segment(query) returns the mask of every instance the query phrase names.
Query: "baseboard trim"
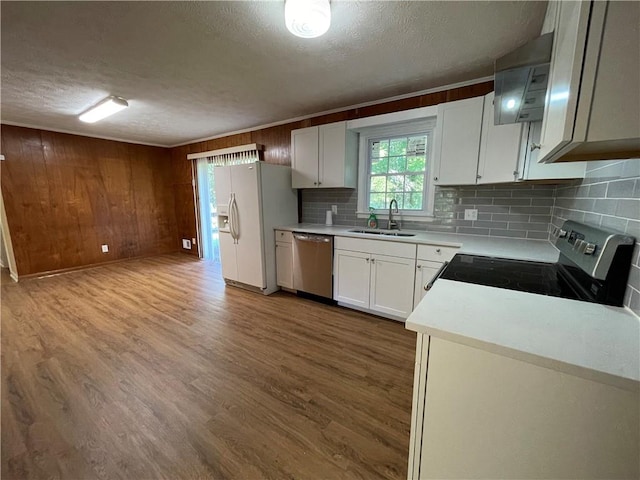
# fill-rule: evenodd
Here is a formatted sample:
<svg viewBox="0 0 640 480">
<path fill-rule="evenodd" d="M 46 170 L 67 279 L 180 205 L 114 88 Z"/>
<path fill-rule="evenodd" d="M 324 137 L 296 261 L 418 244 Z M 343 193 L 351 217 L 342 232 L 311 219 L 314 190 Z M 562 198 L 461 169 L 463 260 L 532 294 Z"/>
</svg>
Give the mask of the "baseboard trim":
<svg viewBox="0 0 640 480">
<path fill-rule="evenodd" d="M 168 254 L 177 253 L 180 251 L 169 251 L 169 252 L 150 254 L 136 256 L 112 260 L 103 262 L 77 266 L 53 270 L 22 275 L 18 277 L 23 280 L 28 279 L 41 278 L 45 278 L 59 275 L 73 272 L 81 270 L 85 270 L 109 265 L 126 261 L 134 260 L 158 256 Z M 17 283 L 18 275 L 14 278 L 12 273 L 11 275 Z"/>
</svg>

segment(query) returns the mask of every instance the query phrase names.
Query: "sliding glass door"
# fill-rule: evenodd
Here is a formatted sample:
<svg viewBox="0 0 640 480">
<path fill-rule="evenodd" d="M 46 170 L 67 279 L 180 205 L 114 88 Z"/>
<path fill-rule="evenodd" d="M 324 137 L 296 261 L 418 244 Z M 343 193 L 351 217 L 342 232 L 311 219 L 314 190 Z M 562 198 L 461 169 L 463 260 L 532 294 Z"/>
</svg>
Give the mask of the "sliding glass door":
<svg viewBox="0 0 640 480">
<path fill-rule="evenodd" d="M 198 184 L 199 202 L 199 212 L 202 254 L 204 259 L 220 262 L 219 234 L 218 230 L 216 201 L 214 183 L 214 165 L 209 162 L 207 158 L 200 158 L 196 163 Z"/>
</svg>

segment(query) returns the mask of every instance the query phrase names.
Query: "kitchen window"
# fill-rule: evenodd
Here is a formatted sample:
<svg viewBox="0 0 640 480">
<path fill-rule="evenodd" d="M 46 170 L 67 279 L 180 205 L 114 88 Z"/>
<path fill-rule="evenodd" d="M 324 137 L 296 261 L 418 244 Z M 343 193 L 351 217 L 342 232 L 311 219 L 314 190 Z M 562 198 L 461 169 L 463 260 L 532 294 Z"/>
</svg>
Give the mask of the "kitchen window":
<svg viewBox="0 0 640 480">
<path fill-rule="evenodd" d="M 378 127 L 360 133 L 360 154 L 358 212 L 360 217 L 368 216 L 370 207 L 382 218 L 386 218 L 391 200 L 395 199 L 403 216 L 416 220 L 431 216 L 433 211 L 433 188 L 429 174 L 431 155 L 432 133 L 435 126 L 435 121 L 423 120 L 401 125 Z"/>
</svg>

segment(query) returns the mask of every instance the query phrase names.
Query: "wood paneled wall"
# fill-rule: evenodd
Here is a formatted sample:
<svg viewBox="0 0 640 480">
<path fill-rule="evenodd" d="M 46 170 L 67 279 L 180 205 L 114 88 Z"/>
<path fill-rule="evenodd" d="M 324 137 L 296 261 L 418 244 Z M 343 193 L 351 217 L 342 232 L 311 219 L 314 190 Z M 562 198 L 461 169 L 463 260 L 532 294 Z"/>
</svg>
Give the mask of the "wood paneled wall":
<svg viewBox="0 0 640 480">
<path fill-rule="evenodd" d="M 41 130 L 1 125 L 2 153 L 7 159 L 0 163 L 1 184 L 19 276 L 67 269 L 134 257 L 178 251 L 173 182 L 173 166 L 169 149 L 104 140 Z M 109 253 L 101 253 L 101 244 L 109 244 Z"/>
<path fill-rule="evenodd" d="M 171 149 L 171 154 L 174 171 L 174 185 L 176 200 L 176 211 L 179 238 L 189 238 L 196 237 L 196 224 L 194 198 L 192 183 L 192 163 L 185 158 L 188 154 L 253 143 L 265 145 L 264 160 L 269 163 L 291 165 L 290 147 L 291 130 L 341 121 L 361 118 L 400 111 L 485 95 L 493 90 L 493 81 L 472 85 L 434 93 L 352 109 L 276 126 L 191 144 Z M 197 250 L 193 249 L 190 253 L 197 255 Z"/>
</svg>

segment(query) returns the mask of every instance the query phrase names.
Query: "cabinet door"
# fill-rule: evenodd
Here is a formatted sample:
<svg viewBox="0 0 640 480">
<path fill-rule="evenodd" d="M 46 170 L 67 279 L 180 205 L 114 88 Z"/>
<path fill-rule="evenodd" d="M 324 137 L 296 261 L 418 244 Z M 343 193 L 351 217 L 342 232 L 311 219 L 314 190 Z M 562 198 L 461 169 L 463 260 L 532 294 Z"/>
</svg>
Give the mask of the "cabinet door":
<svg viewBox="0 0 640 480">
<path fill-rule="evenodd" d="M 416 264 L 414 295 L 414 303 L 413 308 L 415 309 L 426 293 L 424 286 L 431 281 L 438 272 L 440 268 L 443 264 L 441 263 L 428 261 L 418 260 Z"/>
<path fill-rule="evenodd" d="M 283 287 L 293 289 L 293 257 L 292 244 L 288 243 L 276 242 L 276 269 L 277 285 Z"/>
<path fill-rule="evenodd" d="M 438 105 L 438 115 L 435 138 L 434 151 L 434 184 L 439 185 L 455 185 L 476 184 L 476 178 L 479 155 L 484 98 L 478 97 Z"/>
<path fill-rule="evenodd" d="M 346 134 L 346 122 L 339 122 L 330 124 L 319 126 L 319 179 L 318 186 L 325 188 L 340 187 L 345 187 L 345 156 Z"/>
<path fill-rule="evenodd" d="M 370 266 L 370 255 L 366 253 L 357 252 L 342 250 L 334 250 L 334 300 L 343 303 L 363 308 L 369 308 Z"/>
<path fill-rule="evenodd" d="M 591 2 L 558 2 L 557 7 L 552 56 L 550 66 L 549 83 L 545 103 L 539 157 L 540 161 L 547 161 L 572 140 L 582 71 Z"/>
<path fill-rule="evenodd" d="M 291 131 L 292 182 L 292 188 L 312 188 L 317 187 L 318 179 L 319 145 L 318 127 L 310 127 Z"/>
<path fill-rule="evenodd" d="M 376 255 L 371 257 L 371 278 L 370 309 L 383 313 L 403 318 L 408 317 L 412 310 L 413 302 L 414 280 L 415 260 L 381 255 Z"/>
<path fill-rule="evenodd" d="M 521 173 L 520 178 L 524 180 L 558 179 L 577 178 L 584 178 L 586 171 L 586 162 L 572 162 L 538 163 L 539 151 L 538 149 L 531 150 L 530 145 L 540 143 L 541 130 L 542 126 L 542 122 L 534 122 L 529 125 L 529 144 L 525 151 L 524 164 L 521 168 Z"/>
<path fill-rule="evenodd" d="M 494 125 L 494 91 L 484 97 L 484 103 L 481 139 L 477 183 L 495 183 L 514 182 L 517 177 L 517 165 L 521 150 L 521 143 L 523 131 L 527 124 L 520 123 L 505 125 Z"/>
</svg>

